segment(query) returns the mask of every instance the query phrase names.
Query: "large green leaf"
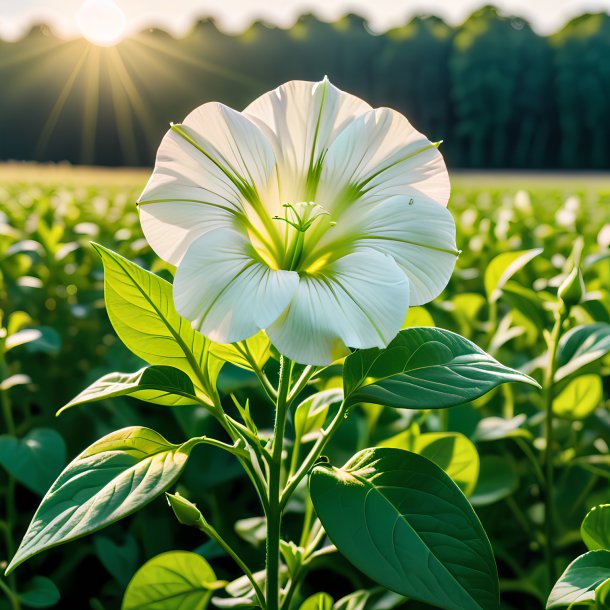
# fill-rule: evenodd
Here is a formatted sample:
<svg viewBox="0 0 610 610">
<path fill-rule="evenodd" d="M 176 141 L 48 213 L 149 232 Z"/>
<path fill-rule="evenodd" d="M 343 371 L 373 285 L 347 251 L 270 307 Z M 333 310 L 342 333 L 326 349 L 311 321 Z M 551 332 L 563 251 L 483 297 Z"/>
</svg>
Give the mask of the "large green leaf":
<svg viewBox="0 0 610 610">
<path fill-rule="evenodd" d="M 310 492 L 317 514 L 332 542 L 356 567 L 380 584 L 400 594 L 451 610 L 493 610 L 499 608 L 499 588 L 496 568 L 490 544 L 476 515 L 464 495 L 445 472 L 429 460 L 417 454 L 393 448 L 377 448 L 360 451 L 342 468 L 332 468 L 326 465 L 317 465 L 310 475 Z"/>
<path fill-rule="evenodd" d="M 69 408 L 79 405 L 126 395 L 145 401 L 168 406 L 191 405 L 197 402 L 193 382 L 185 373 L 178 369 L 168 366 L 151 366 L 145 367 L 134 373 L 122 373 L 116 372 L 107 374 L 96 381 L 85 389 L 58 411 L 58 414 Z"/>
<path fill-rule="evenodd" d="M 583 375 L 571 380 L 568 384 L 557 396 L 553 402 L 553 410 L 556 415 L 567 419 L 578 420 L 584 419 L 590 415 L 601 403 L 603 396 L 602 382 L 599 375 L 592 374 L 590 375 Z"/>
<path fill-rule="evenodd" d="M 134 575 L 127 588 L 123 599 L 122 610 L 204 610 L 208 604 L 214 590 L 218 585 L 214 571 L 205 559 L 199 555 L 191 552 L 177 551 L 170 551 L 157 556 L 145 563 Z"/>
<path fill-rule="evenodd" d="M 542 252 L 542 249 L 532 249 L 519 251 L 502 253 L 498 255 L 490 262 L 485 271 L 484 278 L 484 282 L 485 290 L 490 301 L 495 301 L 500 297 L 502 288 L 511 277 L 521 269 L 530 261 Z"/>
<path fill-rule="evenodd" d="M 548 599 L 546 609 L 565 607 L 575 603 L 590 602 L 594 601 L 596 589 L 605 583 L 610 577 L 610 551 L 600 550 L 587 552 L 576 559 L 568 566 L 553 588 Z"/>
<path fill-rule="evenodd" d="M 559 381 L 610 352 L 610 324 L 604 323 L 596 323 L 575 327 L 563 336 L 560 342 L 557 357 L 557 364 L 558 368 L 554 380 Z"/>
<path fill-rule="evenodd" d="M 581 526 L 581 534 L 584 542 L 589 550 L 599 550 L 601 549 L 610 551 L 610 504 L 604 504 L 593 508 L 585 517 Z"/>
<path fill-rule="evenodd" d="M 7 569 L 7 573 L 37 553 L 96 531 L 140 509 L 172 485 L 177 479 L 185 466 L 192 447 L 197 443 L 197 438 L 180 445 L 171 444 L 155 431 L 140 427 L 129 427 L 109 434 L 93 444 L 73 460 L 60 475 L 44 497 L 28 529 L 20 546 Z"/>
<path fill-rule="evenodd" d="M 180 369 L 190 377 L 199 393 L 207 399 L 223 362 L 210 353 L 211 342 L 191 327 L 190 323 L 178 314 L 174 305 L 171 284 L 152 273 L 145 270 L 114 252 L 96 244 L 95 248 L 100 253 L 104 266 L 105 300 L 110 321 L 121 340 L 135 354 L 152 365 L 167 365 Z"/>
<path fill-rule="evenodd" d="M 64 466 L 66 459 L 66 448 L 62 437 L 57 431 L 47 428 L 34 428 L 20 439 L 7 435 L 0 436 L 0 464 L 23 485 L 41 496 L 45 494 Z"/>
<path fill-rule="evenodd" d="M 452 407 L 474 400 L 499 385 L 508 382 L 524 382 L 538 387 L 537 383 L 527 375 L 503 365 L 464 337 L 443 329 L 422 327 L 404 330 L 383 350 L 375 348 L 357 351 L 346 358 L 344 369 L 344 390 L 347 404 L 352 405 L 361 402 L 401 408 L 424 409 Z"/>
<path fill-rule="evenodd" d="M 421 434 L 410 434 L 406 431 L 385 440 L 378 444 L 382 447 L 391 447 L 413 451 L 427 458 L 443 469 L 466 495 L 470 495 L 474 491 L 479 473 L 479 456 L 475 445 L 466 437 L 460 433 L 448 432 L 433 432 Z"/>
</svg>

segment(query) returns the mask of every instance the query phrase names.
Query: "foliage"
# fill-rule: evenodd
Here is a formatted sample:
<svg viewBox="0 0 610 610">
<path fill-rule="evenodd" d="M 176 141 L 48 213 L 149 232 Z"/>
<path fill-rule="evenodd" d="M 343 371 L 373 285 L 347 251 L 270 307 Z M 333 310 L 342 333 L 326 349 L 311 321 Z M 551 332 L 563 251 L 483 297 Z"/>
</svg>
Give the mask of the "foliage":
<svg viewBox="0 0 610 610">
<path fill-rule="evenodd" d="M 313 375 L 287 414 L 286 483 L 324 440 L 332 421 L 342 423 L 311 465 L 312 506 L 302 483 L 287 496 L 282 535 L 281 583 L 298 582 L 286 608 L 420 608 L 417 598 L 442 608 L 493 608 L 495 559 L 503 608 L 538 609 L 548 601 L 554 609 L 578 599 L 604 608 L 608 598 L 608 478 L 608 400 L 610 293 L 607 241 L 602 231 L 610 190 L 571 183 L 535 183 L 517 194 L 511 185 L 477 186 L 458 177 L 452 201 L 462 253 L 455 276 L 441 298 L 409 316 L 419 328 L 406 327 L 398 337 L 395 357 L 386 365 L 369 349 L 347 357 L 345 386 L 338 365 Z M 3 528 L 7 534 L 0 561 L 11 560 L 43 494 L 42 512 L 81 510 L 62 529 L 56 520 L 53 528 L 30 531 L 26 551 L 32 558 L 2 581 L 15 598 L 8 607 L 142 607 L 171 590 L 186 607 L 234 607 L 253 604 L 257 593 L 231 554 L 233 550 L 252 571 L 253 580 L 262 586 L 266 529 L 257 494 L 239 465 L 255 434 L 265 449 L 273 422 L 273 408 L 256 375 L 262 368 L 273 383 L 279 378 L 277 355 L 259 338 L 241 351 L 193 343 L 188 327 L 176 326 L 165 295 L 173 270 L 156 260 L 141 238 L 133 203 L 143 180 L 139 176 L 127 186 L 99 181 L 99 186 L 6 183 L 0 186 L 1 391 L 5 418 L 0 447 Z M 495 381 L 448 401 L 404 402 L 404 386 L 430 389 L 434 379 L 400 361 L 416 342 L 422 363 L 442 378 L 464 349 L 486 376 L 492 370 Z M 451 542 L 433 558 L 444 593 L 461 584 L 474 602 L 443 598 L 431 583 L 396 576 L 405 565 L 421 565 L 442 534 Z M 574 265 L 575 233 L 583 235 L 581 267 L 586 290 L 580 302 L 563 312 L 555 293 Z M 558 583 L 550 582 L 544 509 L 549 453 L 552 466 L 553 567 Z M 155 286 L 130 325 L 123 325 L 124 290 L 133 301 L 135 285 Z M 412 556 L 383 552 L 392 566 L 374 560 L 376 548 L 393 548 L 390 526 L 399 513 L 395 535 L 408 541 L 418 534 L 421 545 L 404 544 Z M 175 339 L 186 335 L 170 362 L 154 359 L 154 341 L 167 341 L 166 330 Z M 548 380 L 547 344 L 557 316 L 561 320 L 554 375 Z M 226 437 L 212 407 L 218 399 L 244 439 Z M 515 380 L 527 373 L 546 387 L 542 394 L 530 383 L 498 384 L 498 371 Z M 544 408 L 549 397 L 553 414 L 551 452 L 545 452 Z M 543 248 L 507 274 L 512 262 L 495 256 Z M 369 522 L 360 497 L 367 488 L 370 507 L 395 516 Z M 104 275 L 91 239 L 122 255 L 104 250 L 108 305 L 104 304 Z M 427 499 L 414 512 L 394 508 L 417 492 Z M 78 476 L 83 462 L 108 464 L 107 471 L 84 469 L 85 478 Z M 82 540 L 38 554 L 41 550 L 89 532 Z M 393 490 L 385 462 L 392 461 L 399 490 Z M 133 355 L 115 338 L 110 321 L 137 355 Z M 352 403 L 346 420 L 340 407 L 345 396 Z M 166 591 L 147 585 L 166 576 Z M 480 588 L 473 584 L 474 574 L 488 574 Z M 377 582 L 413 599 L 409 600 L 379 588 Z M 387 396 L 403 396 L 389 409 Z M 181 522 L 173 519 L 164 491 Z M 208 382 L 217 377 L 218 398 Z M 93 531 L 115 521 L 102 535 Z M 139 323 L 144 314 L 156 327 Z M 54 413 L 69 404 L 57 420 Z"/>
</svg>

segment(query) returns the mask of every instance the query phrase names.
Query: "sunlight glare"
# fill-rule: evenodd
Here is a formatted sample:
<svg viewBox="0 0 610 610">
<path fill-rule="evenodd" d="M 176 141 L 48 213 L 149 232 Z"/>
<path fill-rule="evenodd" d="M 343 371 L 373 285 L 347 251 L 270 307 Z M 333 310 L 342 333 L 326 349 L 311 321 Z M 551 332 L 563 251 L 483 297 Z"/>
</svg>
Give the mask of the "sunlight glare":
<svg viewBox="0 0 610 610">
<path fill-rule="evenodd" d="M 111 46 L 117 44 L 122 38 L 124 34 L 126 25 L 126 18 L 124 13 L 118 5 L 112 0 L 85 0 L 78 12 L 76 16 L 76 20 L 78 28 L 84 37 L 92 43 L 101 46 Z"/>
</svg>

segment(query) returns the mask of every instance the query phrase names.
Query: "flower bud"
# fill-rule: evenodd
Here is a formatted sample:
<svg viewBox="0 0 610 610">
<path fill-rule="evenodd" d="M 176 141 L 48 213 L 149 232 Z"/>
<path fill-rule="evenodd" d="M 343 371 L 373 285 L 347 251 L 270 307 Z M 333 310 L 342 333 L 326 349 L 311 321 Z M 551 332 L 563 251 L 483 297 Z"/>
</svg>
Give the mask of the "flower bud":
<svg viewBox="0 0 610 610">
<path fill-rule="evenodd" d="M 174 494 L 166 493 L 167 500 L 174 513 L 179 522 L 184 525 L 193 526 L 197 525 L 200 521 L 203 522 L 203 517 L 196 505 L 185 498 L 178 493 Z"/>
<path fill-rule="evenodd" d="M 558 289 L 558 297 L 564 304 L 567 308 L 574 306 L 580 302 L 585 291 L 584 281 L 579 267 L 575 266 L 562 282 Z"/>
</svg>

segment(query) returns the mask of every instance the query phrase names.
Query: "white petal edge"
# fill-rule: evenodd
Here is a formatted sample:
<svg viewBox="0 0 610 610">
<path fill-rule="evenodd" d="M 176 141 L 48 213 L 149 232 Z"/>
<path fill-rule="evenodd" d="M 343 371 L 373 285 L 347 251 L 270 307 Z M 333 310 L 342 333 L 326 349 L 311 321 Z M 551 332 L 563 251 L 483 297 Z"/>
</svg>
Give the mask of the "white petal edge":
<svg viewBox="0 0 610 610">
<path fill-rule="evenodd" d="M 265 134 L 272 145 L 280 170 L 281 199 L 283 203 L 302 200 L 305 181 L 311 160 L 315 162 L 351 120 L 372 109 L 369 104 L 357 97 L 342 91 L 325 79 L 319 82 L 299 81 L 290 81 L 256 99 L 242 113 L 254 121 Z"/>
<path fill-rule="evenodd" d="M 206 194 L 207 201 L 197 200 L 202 194 L 194 191 L 193 187 L 171 185 L 166 189 L 168 193 L 160 193 L 160 201 L 155 203 L 144 203 L 139 205 L 140 221 L 145 238 L 158 256 L 173 265 L 178 266 L 182 260 L 188 248 L 195 240 L 211 230 L 234 227 L 235 212 L 227 206 L 225 201 L 211 193 Z"/>
<path fill-rule="evenodd" d="M 154 171 L 138 202 L 161 200 L 160 186 L 166 190 L 170 182 L 185 187 L 193 187 L 204 191 L 199 199 L 206 200 L 208 191 L 225 200 L 230 207 L 242 209 L 244 205 L 244 198 L 237 183 L 243 182 L 255 188 L 265 202 L 269 199 L 269 189 L 277 191 L 275 172 L 275 157 L 270 143 L 255 124 L 240 113 L 220 103 L 212 102 L 202 105 L 189 114 L 182 124 L 173 126 L 165 135 L 158 150 Z M 277 209 L 277 193 L 270 213 L 275 213 Z"/>
<path fill-rule="evenodd" d="M 415 306 L 423 305 L 435 299 L 445 288 L 451 277 L 459 254 L 456 244 L 456 231 L 455 222 L 448 209 L 421 195 L 414 199 L 401 196 L 395 196 L 379 204 L 369 204 L 369 210 L 365 213 L 359 208 L 355 210 L 354 224 L 359 225 L 359 230 L 362 237 L 354 242 L 355 248 L 371 248 L 392 256 L 409 278 L 410 292 L 410 305 Z"/>
<path fill-rule="evenodd" d="M 289 271 L 273 270 L 264 264 L 254 260 L 249 253 L 249 241 L 238 232 L 228 229 L 217 229 L 207 233 L 192 243 L 176 273 L 173 286 L 174 300 L 178 312 L 192 323 L 194 328 L 214 341 L 222 343 L 231 343 L 246 339 L 272 323 L 288 305 L 296 291 L 299 281 L 297 273 Z"/>
<path fill-rule="evenodd" d="M 346 354 L 348 347 L 356 348 L 385 347 L 399 331 L 404 320 L 409 306 L 409 281 L 391 256 L 369 249 L 347 255 L 333 263 L 327 274 L 316 276 L 303 275 L 300 279 L 298 288 L 288 308 L 267 330 L 267 335 L 276 348 L 284 355 L 300 363 L 324 366 Z"/>
<path fill-rule="evenodd" d="M 443 158 L 436 145 L 415 129 L 403 115 L 389 108 L 378 108 L 356 117 L 337 137 L 330 147 L 326 156 L 318 190 L 320 204 L 327 206 L 332 210 L 333 202 L 342 188 L 349 184 L 363 184 L 367 200 L 379 200 L 394 195 L 406 195 L 410 197 L 422 193 L 442 205 L 447 206 L 450 193 L 449 177 Z"/>
</svg>

